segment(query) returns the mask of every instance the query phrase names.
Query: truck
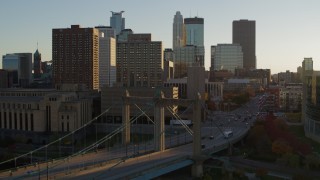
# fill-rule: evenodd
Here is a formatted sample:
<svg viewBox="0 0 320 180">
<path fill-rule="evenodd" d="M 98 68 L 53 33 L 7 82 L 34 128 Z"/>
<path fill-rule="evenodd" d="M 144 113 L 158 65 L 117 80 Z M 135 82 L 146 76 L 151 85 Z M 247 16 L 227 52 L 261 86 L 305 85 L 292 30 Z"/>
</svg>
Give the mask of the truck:
<svg viewBox="0 0 320 180">
<path fill-rule="evenodd" d="M 171 121 L 170 119 L 170 125 L 182 125 L 182 123 L 188 126 L 191 126 L 192 125 L 192 121 L 190 120 L 176 120 L 172 119 Z"/>
<path fill-rule="evenodd" d="M 224 131 L 223 134 L 224 134 L 224 138 L 227 139 L 233 136 L 233 131 L 229 130 L 228 131 Z"/>
</svg>

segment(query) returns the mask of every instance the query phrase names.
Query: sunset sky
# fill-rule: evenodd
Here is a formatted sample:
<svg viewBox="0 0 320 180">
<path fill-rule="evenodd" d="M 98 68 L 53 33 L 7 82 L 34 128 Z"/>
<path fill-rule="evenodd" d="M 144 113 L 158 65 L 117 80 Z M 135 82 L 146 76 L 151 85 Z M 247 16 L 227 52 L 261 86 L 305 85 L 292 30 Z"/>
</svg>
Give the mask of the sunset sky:
<svg viewBox="0 0 320 180">
<path fill-rule="evenodd" d="M 300 66 L 304 57 L 312 57 L 314 62 L 314 70 L 320 70 L 320 1 L 314 0 L 270 0 L 266 1 L 252 0 L 192 0 L 112 0 L 21 0 L 0 0 L 0 55 L 19 52 L 35 52 L 38 42 L 43 61 L 51 60 L 51 44 L 52 28 L 66 28 L 73 24 L 79 24 L 83 27 L 93 27 L 99 25 L 109 25 L 111 11 L 125 11 L 124 15 L 126 23 L 126 28 L 130 28 L 136 33 L 152 33 L 152 40 L 163 41 L 163 48 L 172 48 L 172 28 L 173 18 L 176 11 L 180 11 L 184 17 L 192 17 L 196 16 L 204 18 L 206 56 L 205 65 L 208 70 L 210 66 L 210 46 L 220 43 L 232 43 L 232 21 L 242 19 L 256 20 L 256 46 L 257 68 L 270 68 L 272 74 L 287 70 L 296 72 L 296 68 Z M 1 59 L 0 68 L 3 68 Z"/>
</svg>

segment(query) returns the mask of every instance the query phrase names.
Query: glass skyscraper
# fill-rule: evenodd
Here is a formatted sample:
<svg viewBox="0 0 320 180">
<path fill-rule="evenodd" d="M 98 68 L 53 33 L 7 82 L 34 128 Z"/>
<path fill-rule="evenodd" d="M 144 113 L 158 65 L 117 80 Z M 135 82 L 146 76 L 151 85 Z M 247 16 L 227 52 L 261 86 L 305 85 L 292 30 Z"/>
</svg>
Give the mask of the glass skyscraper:
<svg viewBox="0 0 320 180">
<path fill-rule="evenodd" d="M 235 72 L 235 68 L 239 68 L 242 69 L 243 67 L 243 54 L 241 46 L 238 44 L 219 44 L 216 46 L 212 46 L 211 51 L 211 56 L 213 59 L 213 63 L 211 66 L 215 68 L 213 69 L 217 71 L 220 70 L 227 70 L 232 72 L 233 73 Z"/>
<path fill-rule="evenodd" d="M 173 31 L 173 49 L 186 46 L 185 45 L 186 38 L 185 35 L 185 26 L 183 22 L 183 17 L 180 12 L 181 11 L 177 11 L 175 15 L 174 14 Z"/>
<path fill-rule="evenodd" d="M 204 46 L 204 19 L 202 18 L 195 17 L 193 18 L 185 18 L 184 21 L 186 29 L 186 43 L 187 45 Z"/>
<path fill-rule="evenodd" d="M 125 18 L 122 17 L 122 13 L 123 15 L 124 11 L 119 12 L 115 12 L 111 11 L 112 15 L 110 18 L 110 26 L 115 29 L 116 33 L 116 35 L 119 35 L 122 30 L 125 29 Z"/>
</svg>

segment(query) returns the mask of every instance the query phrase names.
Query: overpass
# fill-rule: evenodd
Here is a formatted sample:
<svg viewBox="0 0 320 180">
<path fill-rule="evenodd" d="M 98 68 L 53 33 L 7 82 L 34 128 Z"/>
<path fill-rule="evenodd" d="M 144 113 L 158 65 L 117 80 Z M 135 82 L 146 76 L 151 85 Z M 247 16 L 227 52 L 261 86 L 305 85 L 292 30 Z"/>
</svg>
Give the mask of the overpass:
<svg viewBox="0 0 320 180">
<path fill-rule="evenodd" d="M 155 98 L 143 99 L 144 102 L 149 101 L 155 101 L 160 103 L 155 103 L 155 114 L 159 115 L 155 117 L 155 132 L 154 141 L 144 146 L 137 146 L 130 143 L 130 126 L 133 120 L 128 120 L 130 116 L 130 112 L 128 108 L 128 103 L 142 101 L 136 97 L 131 98 L 126 93 L 124 100 L 125 101 L 123 115 L 124 118 L 123 125 L 111 133 L 86 148 L 67 157 L 59 159 L 52 159 L 42 163 L 31 163 L 31 165 L 23 167 L 18 167 L 0 173 L 0 178 L 13 179 L 33 179 L 37 177 L 42 178 L 46 177 L 51 178 L 69 178 L 86 179 L 90 178 L 99 179 L 112 178 L 116 179 L 121 178 L 140 178 L 156 176 L 178 169 L 191 164 L 193 165 L 193 176 L 199 177 L 202 176 L 202 162 L 209 157 L 210 153 L 219 151 L 227 148 L 232 144 L 242 139 L 248 131 L 248 127 L 239 128 L 234 131 L 234 136 L 229 139 L 225 139 L 219 127 L 214 127 L 215 137 L 214 141 L 209 138 L 209 131 L 213 129 L 203 128 L 200 131 L 200 122 L 194 121 L 193 131 L 187 130 L 185 134 L 176 135 L 171 137 L 170 142 L 175 141 L 169 147 L 169 138 L 165 138 L 165 134 L 163 116 L 163 108 L 169 104 L 177 104 L 181 103 L 186 104 L 193 104 L 194 120 L 200 120 L 200 104 L 199 99 L 179 101 L 178 100 L 166 99 L 162 96 Z M 122 148 L 116 148 L 110 151 L 103 151 L 87 153 L 91 151 L 104 142 L 108 140 L 118 133 L 123 133 Z M 185 137 L 185 145 L 181 145 L 181 136 Z M 47 150 L 49 144 L 41 148 Z M 15 162 L 19 157 L 13 159 Z M 141 115 L 145 115 L 142 110 Z M 30 152 L 31 157 L 34 152 Z M 202 143 L 205 147 L 201 148 Z"/>
</svg>

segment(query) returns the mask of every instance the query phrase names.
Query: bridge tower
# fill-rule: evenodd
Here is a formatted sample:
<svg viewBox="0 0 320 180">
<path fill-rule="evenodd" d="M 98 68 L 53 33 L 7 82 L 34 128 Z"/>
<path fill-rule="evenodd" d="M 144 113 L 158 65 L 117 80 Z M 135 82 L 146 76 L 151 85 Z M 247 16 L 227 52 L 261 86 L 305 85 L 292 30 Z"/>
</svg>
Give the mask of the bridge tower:
<svg viewBox="0 0 320 180">
<path fill-rule="evenodd" d="M 155 136 L 154 134 L 155 140 L 155 151 L 164 151 L 165 149 L 165 132 L 164 134 L 165 128 L 165 123 L 164 107 L 162 101 L 164 98 L 164 93 L 160 90 L 156 92 L 154 100 L 155 107 L 154 109 L 154 113 L 155 131 Z"/>
<path fill-rule="evenodd" d="M 130 105 L 128 101 L 128 99 L 130 95 L 128 91 L 129 90 L 126 90 L 123 97 L 122 117 L 122 124 L 124 127 L 123 131 L 122 132 L 122 144 L 124 145 L 128 145 L 130 142 L 130 125 L 131 127 L 130 120 Z"/>
<path fill-rule="evenodd" d="M 192 177 L 203 177 L 203 166 L 202 166 L 204 158 L 201 154 L 202 151 L 201 146 L 201 96 L 199 92 L 191 99 L 175 99 L 165 98 L 163 92 L 158 90 L 153 98 L 143 97 L 139 97 L 131 96 L 127 90 L 123 97 L 123 102 L 122 121 L 124 128 L 122 132 L 122 142 L 125 146 L 130 143 L 130 104 L 135 103 L 141 103 L 152 102 L 154 105 L 154 111 L 155 133 L 155 151 L 160 151 L 160 152 L 165 150 L 165 134 L 164 132 L 165 128 L 164 121 L 165 123 L 164 107 L 166 107 L 174 104 L 177 105 L 188 105 L 193 104 L 193 154 L 192 158 L 195 162 L 192 167 Z"/>
<path fill-rule="evenodd" d="M 193 157 L 192 157 L 195 162 L 194 163 L 192 166 L 192 176 L 195 177 L 202 177 L 203 175 L 203 159 L 201 155 L 201 101 L 201 96 L 198 92 L 195 96 L 194 102 L 193 105 Z"/>
</svg>

